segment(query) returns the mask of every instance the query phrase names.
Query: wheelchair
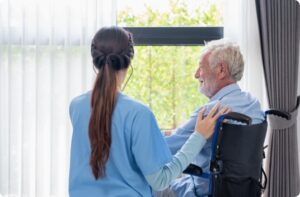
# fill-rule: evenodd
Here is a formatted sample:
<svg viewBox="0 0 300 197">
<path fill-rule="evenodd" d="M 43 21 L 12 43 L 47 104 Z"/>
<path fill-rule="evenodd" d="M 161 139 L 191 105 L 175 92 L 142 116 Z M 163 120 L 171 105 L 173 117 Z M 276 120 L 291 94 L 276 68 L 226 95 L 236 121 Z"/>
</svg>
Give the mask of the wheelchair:
<svg viewBox="0 0 300 197">
<path fill-rule="evenodd" d="M 217 120 L 212 140 L 210 165 L 210 171 L 207 173 L 203 172 L 201 168 L 191 163 L 182 173 L 194 176 L 199 176 L 209 181 L 209 192 L 204 196 L 215 197 L 260 197 L 266 187 L 267 181 L 267 177 L 264 171 L 262 162 L 264 157 L 264 142 L 267 130 L 267 123 L 266 118 L 262 123 L 256 124 L 251 124 L 251 118 L 243 114 L 232 112 L 221 116 Z M 270 110 L 265 112 L 266 116 L 270 114 L 280 116 L 289 120 L 289 114 L 276 110 Z M 235 122 L 241 122 L 238 124 Z"/>
</svg>

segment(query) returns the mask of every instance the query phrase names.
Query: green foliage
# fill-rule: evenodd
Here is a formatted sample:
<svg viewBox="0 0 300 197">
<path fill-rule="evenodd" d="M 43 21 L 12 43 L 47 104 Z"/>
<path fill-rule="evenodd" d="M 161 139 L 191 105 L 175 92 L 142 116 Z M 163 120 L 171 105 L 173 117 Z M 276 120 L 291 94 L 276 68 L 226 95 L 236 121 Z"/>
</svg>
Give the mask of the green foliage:
<svg viewBox="0 0 300 197">
<path fill-rule="evenodd" d="M 155 26 L 163 26 L 167 27 L 174 26 L 212 26 L 223 25 L 223 20 L 222 15 L 220 9 L 222 0 L 221 2 L 220 0 L 218 5 L 210 2 L 212 0 L 202 0 L 198 2 L 196 1 L 193 3 L 198 3 L 198 6 L 191 7 L 187 4 L 188 0 L 168 0 L 169 5 L 165 11 L 161 11 L 150 6 L 146 4 L 144 5 L 145 9 L 144 13 L 135 14 L 135 10 L 131 7 L 127 7 L 123 9 L 118 11 L 118 25 L 121 26 L 133 27 L 134 26 L 138 27 L 140 26 L 144 27 Z"/>
<path fill-rule="evenodd" d="M 140 46 L 135 48 L 136 52 L 132 65 L 134 69 L 133 74 L 125 90 L 125 93 L 147 104 L 153 111 L 158 121 L 159 125 L 162 129 L 171 129 L 176 127 L 183 122 L 188 119 L 190 114 L 199 106 L 207 102 L 206 98 L 198 92 L 198 81 L 194 79 L 194 73 L 198 65 L 201 47 L 179 46 L 174 47 L 166 46 Z M 217 6 L 213 4 L 206 6 L 204 10 L 199 7 L 192 9 L 189 8 L 185 0 L 169 0 L 169 11 L 162 12 L 154 9 L 145 4 L 145 13 L 134 15 L 132 8 L 127 8 L 119 11 L 118 22 L 120 26 L 204 26 L 220 25 L 222 22 Z M 131 71 L 129 70 L 128 77 L 129 76 Z"/>
<path fill-rule="evenodd" d="M 218 10 L 216 5 L 211 5 L 211 8 L 210 6 L 209 11 L 204 13 L 203 16 L 203 21 L 205 24 L 216 25 L 220 24 L 220 21 L 222 21 L 222 18 L 221 18 Z"/>
</svg>

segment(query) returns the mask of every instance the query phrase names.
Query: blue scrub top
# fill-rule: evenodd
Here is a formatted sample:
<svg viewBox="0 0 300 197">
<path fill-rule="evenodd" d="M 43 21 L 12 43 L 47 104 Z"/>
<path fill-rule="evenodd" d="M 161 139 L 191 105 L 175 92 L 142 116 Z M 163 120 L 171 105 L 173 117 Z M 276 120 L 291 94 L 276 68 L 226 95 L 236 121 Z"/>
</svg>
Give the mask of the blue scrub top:
<svg viewBox="0 0 300 197">
<path fill-rule="evenodd" d="M 91 93 L 89 92 L 78 97 L 74 98 L 70 105 L 70 116 L 73 128 L 69 181 L 69 193 L 71 197 L 91 197 L 95 196 L 100 197 L 107 197 L 128 196 L 132 197 L 139 196 L 152 196 L 152 192 L 151 188 L 144 177 L 159 170 L 166 163 L 171 161 L 172 157 L 170 151 L 165 142 L 152 112 L 144 105 L 136 101 L 121 93 L 118 93 L 117 100 L 112 119 L 112 141 L 109 158 L 106 164 L 106 176 L 96 180 L 93 175 L 89 164 L 90 156 L 90 146 L 88 134 L 88 129 L 90 114 L 90 107 Z"/>
</svg>

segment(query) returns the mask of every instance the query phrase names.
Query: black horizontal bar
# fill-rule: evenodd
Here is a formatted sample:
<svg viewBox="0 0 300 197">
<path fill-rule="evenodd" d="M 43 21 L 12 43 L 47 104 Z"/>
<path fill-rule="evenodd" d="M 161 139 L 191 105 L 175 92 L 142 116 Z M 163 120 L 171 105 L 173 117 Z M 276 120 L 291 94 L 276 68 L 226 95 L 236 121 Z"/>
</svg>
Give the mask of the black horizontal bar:
<svg viewBox="0 0 300 197">
<path fill-rule="evenodd" d="M 223 38 L 223 27 L 125 27 L 125 29 L 132 33 L 134 38 L 135 45 L 204 45 L 206 40 L 207 41 Z"/>
</svg>

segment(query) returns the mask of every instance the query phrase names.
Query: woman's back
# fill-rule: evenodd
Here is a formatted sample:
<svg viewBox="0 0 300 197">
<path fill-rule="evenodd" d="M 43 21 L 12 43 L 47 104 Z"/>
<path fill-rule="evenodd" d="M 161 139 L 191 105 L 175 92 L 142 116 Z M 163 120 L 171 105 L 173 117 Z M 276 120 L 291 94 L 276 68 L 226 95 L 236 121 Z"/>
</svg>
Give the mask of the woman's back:
<svg viewBox="0 0 300 197">
<path fill-rule="evenodd" d="M 131 33 L 119 27 L 102 27 L 95 35 L 91 44 L 91 53 L 93 60 L 93 64 L 97 71 L 97 76 L 92 91 L 73 99 L 70 105 L 70 116 L 73 128 L 69 181 L 69 193 L 71 197 L 92 197 L 97 196 L 109 197 L 126 196 L 130 197 L 141 196 L 152 196 L 151 187 L 157 190 L 165 189 L 192 161 L 205 143 L 205 139 L 211 135 L 216 118 L 227 110 L 216 112 L 218 105 L 213 108 L 206 118 L 202 120 L 202 111 L 199 114 L 196 126 L 198 131 L 194 132 L 176 155 L 172 157 L 169 149 L 161 134 L 153 114 L 146 106 L 120 93 L 124 81 L 130 64 L 134 54 L 133 42 Z"/>
<path fill-rule="evenodd" d="M 88 130 L 90 115 L 90 109 L 91 93 L 87 93 L 73 99 L 70 108 L 70 115 L 73 127 L 73 132 L 71 154 L 71 159 L 69 185 L 70 197 L 83 196 L 87 196 L 91 197 L 96 196 L 151 196 L 151 189 L 146 181 L 145 176 L 155 172 L 171 160 L 171 155 L 162 137 L 152 112 L 144 105 L 118 92 L 118 94 L 112 118 L 112 130 L 111 137 L 112 141 L 109 154 L 109 158 L 106 164 L 106 176 L 96 180 L 89 165 L 91 152 Z"/>
</svg>

